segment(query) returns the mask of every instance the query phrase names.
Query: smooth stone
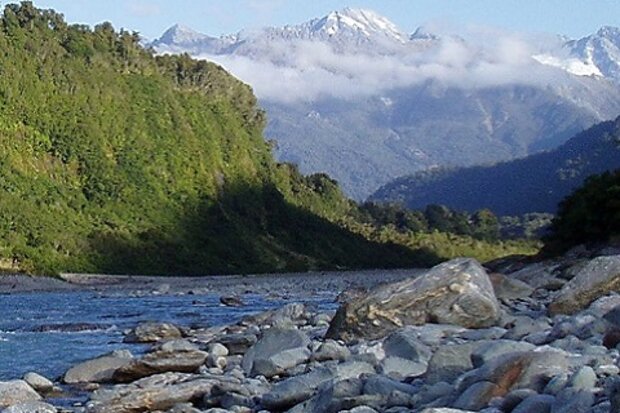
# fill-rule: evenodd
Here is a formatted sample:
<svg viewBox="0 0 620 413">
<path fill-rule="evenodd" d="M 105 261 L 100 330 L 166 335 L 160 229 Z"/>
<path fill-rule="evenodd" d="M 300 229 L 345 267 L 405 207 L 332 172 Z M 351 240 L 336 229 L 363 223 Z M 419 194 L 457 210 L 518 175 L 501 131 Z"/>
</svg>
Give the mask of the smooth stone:
<svg viewBox="0 0 620 413">
<path fill-rule="evenodd" d="M 333 378 L 333 373 L 327 368 L 322 367 L 314 370 L 308 373 L 290 378 L 279 382 L 274 385 L 270 392 L 263 396 L 261 402 L 262 406 L 269 410 L 284 410 L 300 403 L 312 397 L 319 387 L 322 384 Z"/>
<path fill-rule="evenodd" d="M 124 338 L 124 342 L 131 343 L 150 343 L 165 340 L 178 339 L 182 337 L 182 334 L 179 328 L 169 323 L 151 322 L 146 322 L 139 325 L 134 329 Z"/>
<path fill-rule="evenodd" d="M 8 381 L 0 382 L 0 408 L 5 408 L 20 403 L 32 401 L 37 401 L 41 400 L 41 396 L 26 382 L 23 380 L 12 380 Z"/>
<path fill-rule="evenodd" d="M 43 402 L 37 401 L 28 401 L 12 405 L 2 410 L 2 413 L 57 413 L 57 409 L 52 405 Z"/>
<path fill-rule="evenodd" d="M 227 364 L 227 358 L 222 356 L 218 356 L 211 354 L 209 354 L 206 360 L 206 363 L 207 367 L 213 368 L 217 368 L 223 370 L 226 368 Z"/>
<path fill-rule="evenodd" d="M 253 346 L 248 350 L 243 359 L 242 366 L 246 374 L 253 377 L 260 375 L 267 377 L 271 377 L 282 373 L 287 370 L 307 361 L 312 354 L 308 348 L 310 341 L 306 334 L 299 330 L 295 329 L 286 329 L 274 327 L 265 331 L 262 338 Z"/>
<path fill-rule="evenodd" d="M 555 397 L 550 395 L 533 395 L 527 398 L 520 403 L 511 413 L 550 413 L 552 406 L 555 401 Z"/>
<path fill-rule="evenodd" d="M 425 377 L 428 383 L 432 384 L 443 381 L 448 382 L 454 381 L 457 377 L 473 368 L 473 364 L 471 360 L 471 355 L 482 343 L 473 342 L 471 343 L 455 344 L 442 346 L 435 352 L 429 361 L 427 372 Z"/>
<path fill-rule="evenodd" d="M 342 361 L 348 359 L 351 355 L 351 351 L 347 347 L 340 344 L 333 340 L 329 339 L 324 342 L 318 347 L 317 351 L 312 354 L 312 360 L 318 361 L 320 362 L 330 360 L 335 360 Z"/>
<path fill-rule="evenodd" d="M 418 389 L 412 385 L 395 380 L 389 378 L 381 375 L 372 375 L 367 377 L 363 385 L 363 394 L 377 394 L 387 396 L 393 392 L 396 391 L 412 395 L 416 393 Z"/>
<path fill-rule="evenodd" d="M 551 413 L 587 413 L 594 403 L 595 397 L 591 391 L 583 390 L 578 390 L 576 391 L 570 388 L 567 388 L 560 392 L 557 396 L 551 409 Z"/>
<path fill-rule="evenodd" d="M 479 367 L 491 360 L 502 355 L 521 351 L 522 352 L 532 351 L 536 347 L 531 343 L 505 340 L 496 340 L 485 343 L 480 346 L 472 352 L 471 357 L 472 363 L 474 367 Z"/>
<path fill-rule="evenodd" d="M 487 406 L 490 400 L 494 397 L 498 395 L 501 391 L 498 386 L 494 383 L 486 381 L 481 381 L 473 384 L 462 393 L 454 403 L 453 407 L 465 410 L 472 410 L 477 411 Z"/>
<path fill-rule="evenodd" d="M 614 256 L 597 257 L 593 259 L 580 269 L 577 273 L 558 293 L 552 303 L 548 306 L 550 314 L 573 314 L 587 307 L 594 301 L 602 296 L 612 292 L 620 290 L 620 255 Z"/>
<path fill-rule="evenodd" d="M 166 341 L 161 344 L 157 348 L 165 352 L 179 352 L 194 351 L 198 350 L 198 346 L 192 343 L 185 339 L 173 339 L 175 340 Z"/>
<path fill-rule="evenodd" d="M 453 259 L 437 266 L 422 275 L 399 282 L 379 286 L 366 295 L 343 304 L 338 310 L 325 337 L 351 341 L 356 338 L 379 339 L 404 326 L 425 324 L 429 322 L 451 324 L 468 328 L 483 328 L 495 325 L 500 316 L 500 306 L 494 294 L 492 285 L 484 268 L 475 259 Z"/>
<path fill-rule="evenodd" d="M 575 391 L 582 390 L 591 390 L 596 386 L 597 380 L 597 376 L 593 368 L 589 366 L 583 366 L 573 375 L 570 381 L 570 385 Z"/>
<path fill-rule="evenodd" d="M 383 342 L 383 348 L 387 357 L 396 357 L 417 362 L 423 362 L 427 363 L 430 359 L 432 355 L 432 351 L 430 347 L 422 342 L 418 337 L 419 330 L 411 327 L 405 327 L 390 334 Z"/>
<path fill-rule="evenodd" d="M 370 364 L 365 362 L 352 361 L 348 361 L 329 367 L 322 366 L 304 374 L 292 377 L 276 383 L 270 391 L 262 397 L 262 406 L 269 410 L 282 410 L 293 406 L 298 405 L 312 397 L 321 385 L 329 381 L 337 382 L 348 379 L 354 379 L 364 375 L 376 374 L 374 367 Z M 305 406 L 296 407 L 298 411 L 304 411 L 305 408 L 311 406 L 315 401 Z"/>
<path fill-rule="evenodd" d="M 469 330 L 465 331 L 458 336 L 461 338 L 471 341 L 491 340 L 495 340 L 499 339 L 505 335 L 508 330 L 504 328 L 495 326 L 496 327 L 492 327 L 484 329 Z"/>
<path fill-rule="evenodd" d="M 544 394 L 556 395 L 560 393 L 568 384 L 568 375 L 565 373 L 561 373 L 551 378 L 543 390 Z"/>
<path fill-rule="evenodd" d="M 518 316 L 511 321 L 510 326 L 505 326 L 509 330 L 502 338 L 510 340 L 520 340 L 529 335 L 550 329 L 551 327 L 549 323 L 546 319 L 536 319 L 526 316 Z"/>
<path fill-rule="evenodd" d="M 238 333 L 234 334 L 227 334 L 222 336 L 218 338 L 219 343 L 225 346 L 231 355 L 242 355 L 246 353 L 250 347 L 257 343 L 258 340 L 256 335 L 252 333 Z"/>
<path fill-rule="evenodd" d="M 120 368 L 129 364 L 133 361 L 133 356 L 128 350 L 118 350 L 102 356 L 78 364 L 69 369 L 64 375 L 63 380 L 66 384 L 89 383 L 104 383 L 111 382 L 115 371 Z"/>
<path fill-rule="evenodd" d="M 503 396 L 511 390 L 521 388 L 528 388 L 540 392 L 551 378 L 568 370 L 568 361 L 565 354 L 557 351 L 542 351 L 538 352 L 519 352 L 506 354 L 491 360 L 479 368 L 468 373 L 459 378 L 458 390 L 463 390 L 480 381 L 486 381 L 498 384 L 499 388 L 495 396 Z"/>
<path fill-rule="evenodd" d="M 52 381 L 41 375 L 33 372 L 30 372 L 24 375 L 23 380 L 31 386 L 34 390 L 38 392 L 45 393 L 50 392 L 54 390 L 54 385 Z"/>
<path fill-rule="evenodd" d="M 534 292 L 534 288 L 524 282 L 514 278 L 511 278 L 499 273 L 492 273 L 488 275 L 493 287 L 496 297 L 501 300 L 512 300 L 529 297 Z"/>
<path fill-rule="evenodd" d="M 315 409 L 318 411 L 329 411 L 332 406 L 338 403 L 337 399 L 348 398 L 353 398 L 362 394 L 363 387 L 364 385 L 362 380 L 358 378 L 351 378 L 334 382 L 329 382 L 320 388 L 315 405 Z"/>
<path fill-rule="evenodd" d="M 403 380 L 407 378 L 419 377 L 425 374 L 429 365 L 424 362 L 414 361 L 399 357 L 391 356 L 393 357 L 387 357 L 381 361 L 379 368 L 381 373 L 391 378 L 399 380 Z"/>
<path fill-rule="evenodd" d="M 439 400 L 448 396 L 452 394 L 454 390 L 454 386 L 445 382 L 439 382 L 434 384 L 426 385 L 417 392 L 415 396 L 419 404 L 423 406 L 428 404 L 434 401 Z"/>
<path fill-rule="evenodd" d="M 206 350 L 209 354 L 214 356 L 221 357 L 225 357 L 229 355 L 229 351 L 227 347 L 220 343 L 211 343 L 207 346 Z"/>
<path fill-rule="evenodd" d="M 501 402 L 498 407 L 503 411 L 510 412 L 517 406 L 526 399 L 537 394 L 534 390 L 528 389 L 517 389 L 509 392 L 501 399 Z"/>
<path fill-rule="evenodd" d="M 474 413 L 474 412 L 462 410 L 461 409 L 445 408 L 425 408 L 419 413 Z"/>
<path fill-rule="evenodd" d="M 141 358 L 132 360 L 131 362 L 120 367 L 114 371 L 112 378 L 115 382 L 122 383 L 126 383 L 155 374 L 167 372 L 180 372 L 189 373 L 196 372 L 200 366 L 204 364 L 209 354 L 200 350 L 178 351 L 169 352 L 171 351 L 158 350 L 147 354 Z"/>
<path fill-rule="evenodd" d="M 115 386 L 111 388 L 103 388 L 94 392 L 86 407 L 88 413 L 134 413 L 156 411 L 165 411 L 180 403 L 187 403 L 191 401 L 198 400 L 210 392 L 215 385 L 223 381 L 235 381 L 236 379 L 224 376 L 200 376 L 183 373 L 169 372 L 150 376 L 136 381 L 128 385 Z"/>
</svg>

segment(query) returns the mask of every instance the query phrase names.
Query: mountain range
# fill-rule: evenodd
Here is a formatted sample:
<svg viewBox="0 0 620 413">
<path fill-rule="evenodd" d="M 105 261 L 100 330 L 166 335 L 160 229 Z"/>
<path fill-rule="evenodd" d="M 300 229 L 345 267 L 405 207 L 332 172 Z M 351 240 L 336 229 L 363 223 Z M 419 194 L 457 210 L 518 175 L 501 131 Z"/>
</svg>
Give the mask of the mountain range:
<svg viewBox="0 0 620 413">
<path fill-rule="evenodd" d="M 409 35 L 384 17 L 372 11 L 347 8 L 297 25 L 246 31 L 215 38 L 176 24 L 149 45 L 161 54 L 185 53 L 219 63 L 253 87 L 268 115 L 267 137 L 275 142 L 275 154 L 279 160 L 297 163 L 303 173 L 325 172 L 337 180 L 348 195 L 363 200 L 381 186 L 396 178 L 430 168 L 467 166 L 500 162 L 555 148 L 577 133 L 598 122 L 615 118 L 620 112 L 620 29 L 606 27 L 591 36 L 576 41 L 557 36 L 530 36 L 489 29 L 476 32 L 451 33 L 422 26 Z"/>
<path fill-rule="evenodd" d="M 401 203 L 410 208 L 416 209 L 423 208 L 429 204 L 440 204 L 466 211 L 472 211 L 487 208 L 500 215 L 518 215 L 534 212 L 555 213 L 559 202 L 584 182 L 587 177 L 620 167 L 620 117 L 613 121 L 602 122 L 575 136 L 554 150 L 490 166 L 469 167 L 450 170 L 441 169 L 426 171 L 397 179 L 380 188 L 370 199 L 377 201 L 387 201 Z"/>
</svg>

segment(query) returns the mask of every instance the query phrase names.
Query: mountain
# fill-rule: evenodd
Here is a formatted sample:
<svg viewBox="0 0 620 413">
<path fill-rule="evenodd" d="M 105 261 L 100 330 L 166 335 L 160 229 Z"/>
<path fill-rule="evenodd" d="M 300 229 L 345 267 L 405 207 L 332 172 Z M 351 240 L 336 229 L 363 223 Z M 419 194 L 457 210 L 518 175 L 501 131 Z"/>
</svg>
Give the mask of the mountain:
<svg viewBox="0 0 620 413">
<path fill-rule="evenodd" d="M 581 75 L 603 77 L 612 80 L 616 82 L 620 82 L 620 28 L 607 26 L 602 28 L 594 34 L 577 40 L 570 40 L 565 42 L 561 49 L 549 53 L 536 56 L 535 58 L 543 63 L 555 66 L 574 74 Z"/>
<path fill-rule="evenodd" d="M 429 204 L 441 204 L 467 211 L 472 211 L 487 207 L 499 215 L 519 215 L 532 212 L 555 212 L 559 202 L 581 184 L 588 176 L 620 168 L 620 117 L 613 121 L 609 121 L 598 124 L 572 138 L 555 150 L 491 166 L 429 171 L 395 180 L 379 189 L 370 199 L 378 201 L 402 202 L 409 208 L 422 208 Z"/>
<path fill-rule="evenodd" d="M 302 176 L 293 166 L 276 163 L 263 136 L 265 116 L 250 88 L 213 63 L 193 60 L 187 56 L 155 56 L 140 46 L 140 36 L 124 31 L 116 32 L 108 22 L 91 28 L 67 24 L 60 13 L 34 8 L 31 2 L 7 5 L 0 17 L 0 68 L 0 215 L 0 271 L 43 273 L 76 272 L 150 274 L 209 274 L 308 270 L 312 268 L 351 268 L 420 265 L 420 255 L 408 248 L 372 241 L 337 224 L 356 208 L 326 175 Z M 189 42 L 197 38 L 191 33 L 183 38 Z"/>
<path fill-rule="evenodd" d="M 508 160 L 555 148 L 573 135 L 598 122 L 614 118 L 620 114 L 620 89 L 613 76 L 590 76 L 593 70 L 570 70 L 556 61 L 571 51 L 568 40 L 553 36 L 532 39 L 499 32 L 485 32 L 475 35 L 447 33 L 423 27 L 408 35 L 384 17 L 372 11 L 348 8 L 296 25 L 247 31 L 215 39 L 176 27 L 150 45 L 159 53 L 189 52 L 196 57 L 217 62 L 253 87 L 267 113 L 267 137 L 276 143 L 274 150 L 278 160 L 298 163 L 303 173 L 326 172 L 339 182 L 346 194 L 356 199 L 364 199 L 382 185 L 397 177 L 434 167 L 459 167 Z M 607 42 L 591 40 L 593 50 L 598 50 Z"/>
</svg>

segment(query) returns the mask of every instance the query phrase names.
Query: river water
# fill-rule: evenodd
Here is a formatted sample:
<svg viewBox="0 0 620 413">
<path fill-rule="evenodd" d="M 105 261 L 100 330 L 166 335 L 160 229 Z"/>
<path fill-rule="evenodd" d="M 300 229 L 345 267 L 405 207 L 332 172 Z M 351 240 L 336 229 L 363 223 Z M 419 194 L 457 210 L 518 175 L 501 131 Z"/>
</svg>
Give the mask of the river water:
<svg viewBox="0 0 620 413">
<path fill-rule="evenodd" d="M 315 292 L 311 295 L 290 296 L 286 298 L 267 299 L 262 295 L 246 294 L 242 296 L 245 305 L 241 307 L 224 307 L 219 302 L 219 295 L 213 294 L 195 295 L 163 295 L 131 296 L 127 294 L 103 294 L 99 292 L 79 291 L 75 292 L 25 293 L 0 296 L 0 380 L 20 378 L 27 372 L 33 371 L 53 379 L 62 375 L 68 368 L 77 363 L 120 348 L 126 348 L 137 354 L 145 349 L 141 346 L 122 343 L 123 331 L 133 327 L 143 321 L 166 321 L 182 326 L 211 326 L 231 323 L 248 314 L 280 307 L 288 302 L 303 302 L 321 310 L 332 310 L 336 308 L 334 300 L 337 291 Z"/>
</svg>

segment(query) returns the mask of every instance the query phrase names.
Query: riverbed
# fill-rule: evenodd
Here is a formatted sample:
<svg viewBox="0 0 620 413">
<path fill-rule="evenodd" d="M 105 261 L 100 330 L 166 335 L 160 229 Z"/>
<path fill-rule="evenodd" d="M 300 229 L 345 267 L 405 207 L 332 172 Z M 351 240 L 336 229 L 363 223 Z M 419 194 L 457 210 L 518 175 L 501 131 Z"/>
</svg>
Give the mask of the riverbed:
<svg viewBox="0 0 620 413">
<path fill-rule="evenodd" d="M 233 323 L 246 315 L 278 307 L 291 302 L 300 302 L 322 311 L 333 311 L 337 308 L 336 297 L 343 290 L 355 288 L 372 288 L 378 284 L 402 279 L 418 274 L 419 270 L 376 270 L 372 271 L 326 272 L 283 274 L 194 277 L 151 277 L 65 274 L 61 280 L 23 276 L 0 276 L 0 380 L 20 378 L 27 372 L 33 371 L 51 378 L 59 377 L 73 364 L 123 347 L 138 354 L 145 349 L 139 345 L 123 343 L 123 332 L 144 321 L 165 321 L 186 327 L 206 327 Z M 235 296 L 240 298 L 243 304 L 237 308 L 220 304 L 221 296 Z"/>
</svg>

